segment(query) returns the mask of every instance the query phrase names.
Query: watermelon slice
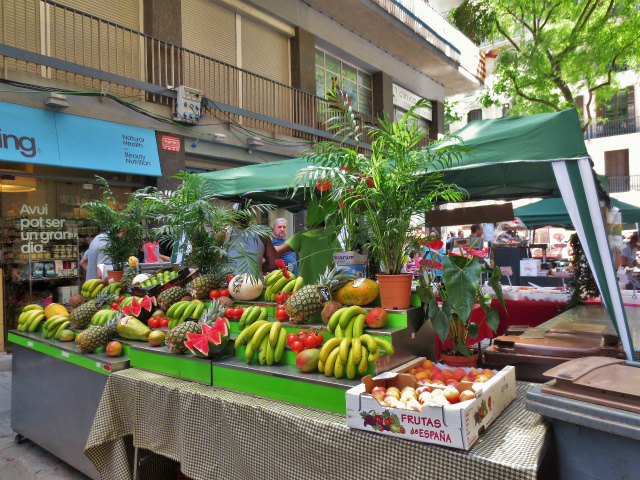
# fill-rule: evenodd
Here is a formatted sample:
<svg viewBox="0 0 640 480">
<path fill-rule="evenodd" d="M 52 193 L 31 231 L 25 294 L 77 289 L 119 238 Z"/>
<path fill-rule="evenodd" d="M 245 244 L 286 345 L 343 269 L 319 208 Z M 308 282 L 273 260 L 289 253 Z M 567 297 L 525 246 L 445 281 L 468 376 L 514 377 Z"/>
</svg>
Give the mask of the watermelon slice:
<svg viewBox="0 0 640 480">
<path fill-rule="evenodd" d="M 223 352 L 229 340 L 230 325 L 227 318 L 219 317 L 210 328 L 207 324 L 202 324 L 202 333 L 187 333 L 188 340 L 184 344 L 191 353 L 200 358 L 211 358 Z"/>
<path fill-rule="evenodd" d="M 140 307 L 143 309 L 147 310 L 151 310 L 152 306 L 152 304 L 151 297 L 145 295 L 145 297 L 143 297 L 140 303 Z"/>
</svg>

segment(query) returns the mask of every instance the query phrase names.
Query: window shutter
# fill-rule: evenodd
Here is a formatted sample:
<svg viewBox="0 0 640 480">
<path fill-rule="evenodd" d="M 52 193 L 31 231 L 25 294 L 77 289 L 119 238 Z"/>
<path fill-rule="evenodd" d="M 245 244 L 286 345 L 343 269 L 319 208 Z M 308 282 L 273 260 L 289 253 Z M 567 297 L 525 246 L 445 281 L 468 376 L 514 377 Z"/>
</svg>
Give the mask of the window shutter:
<svg viewBox="0 0 640 480">
<path fill-rule="evenodd" d="M 271 29 L 264 25 L 247 18 L 242 17 L 242 68 L 248 71 L 285 84 L 289 86 L 289 38 Z"/>
<path fill-rule="evenodd" d="M 209 0 L 190 0 L 182 2 L 182 43 L 184 47 L 211 58 L 233 65 L 237 65 L 236 38 L 236 17 L 235 13 L 213 3 Z"/>
<path fill-rule="evenodd" d="M 630 86 L 628 87 L 627 88 L 627 96 L 628 110 L 628 114 L 629 118 L 631 118 L 635 117 L 635 107 L 634 90 L 634 86 Z"/>
</svg>

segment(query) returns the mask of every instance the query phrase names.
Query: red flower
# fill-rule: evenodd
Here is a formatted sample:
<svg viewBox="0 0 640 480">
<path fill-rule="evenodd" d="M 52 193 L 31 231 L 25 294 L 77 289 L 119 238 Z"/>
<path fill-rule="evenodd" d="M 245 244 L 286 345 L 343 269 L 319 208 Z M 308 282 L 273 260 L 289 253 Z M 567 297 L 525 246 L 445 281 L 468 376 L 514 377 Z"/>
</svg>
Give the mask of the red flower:
<svg viewBox="0 0 640 480">
<path fill-rule="evenodd" d="M 436 270 L 443 270 L 443 265 L 439 262 L 435 261 L 434 264 L 433 268 Z"/>
<path fill-rule="evenodd" d="M 424 243 L 424 246 L 426 246 L 434 250 L 441 250 L 444 244 L 442 240 L 437 238 L 434 238 Z"/>
<path fill-rule="evenodd" d="M 340 204 L 340 208 L 343 209 L 346 207 L 345 203 L 341 201 Z"/>
<path fill-rule="evenodd" d="M 439 262 L 426 259 L 423 259 L 419 261 L 419 265 L 423 266 L 429 269 L 439 270 L 443 270 L 443 265 Z"/>
<path fill-rule="evenodd" d="M 276 264 L 283 272 L 284 277 L 288 279 L 289 277 L 290 279 L 290 273 L 289 275 L 287 267 L 283 260 L 279 259 L 276 259 L 275 262 Z"/>
<path fill-rule="evenodd" d="M 461 245 L 461 246 L 465 252 L 469 253 L 470 255 L 475 256 L 479 258 L 482 258 L 486 257 L 489 251 L 488 247 L 482 250 L 472 249 L 464 245 Z"/>
<path fill-rule="evenodd" d="M 373 177 L 367 176 L 366 181 L 367 186 L 370 188 L 375 188 L 375 184 L 372 178 Z"/>
<path fill-rule="evenodd" d="M 330 180 L 326 181 L 323 184 L 322 180 L 319 180 L 317 185 L 316 188 L 320 191 L 324 192 L 328 190 L 330 187 L 332 182 Z"/>
</svg>

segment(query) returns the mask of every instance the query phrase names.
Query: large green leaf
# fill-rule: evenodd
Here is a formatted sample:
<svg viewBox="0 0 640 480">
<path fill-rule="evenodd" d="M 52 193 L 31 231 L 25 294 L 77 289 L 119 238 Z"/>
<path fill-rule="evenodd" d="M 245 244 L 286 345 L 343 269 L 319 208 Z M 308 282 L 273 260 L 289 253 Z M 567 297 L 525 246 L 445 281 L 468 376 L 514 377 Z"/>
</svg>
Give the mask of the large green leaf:
<svg viewBox="0 0 640 480">
<path fill-rule="evenodd" d="M 481 267 L 476 256 L 469 260 L 463 257 L 447 256 L 443 260 L 443 280 L 446 287 L 448 297 L 451 301 L 452 306 L 458 315 L 461 321 L 466 324 L 476 300 L 476 294 L 480 278 Z M 458 264 L 461 257 L 466 260 L 464 269 L 457 265 Z"/>
<path fill-rule="evenodd" d="M 498 327 L 500 323 L 499 314 L 498 310 L 496 308 L 492 308 L 487 311 L 486 312 L 486 319 L 487 325 L 491 328 L 493 332 L 496 332 Z"/>
<path fill-rule="evenodd" d="M 478 339 L 477 338 L 479 334 L 479 327 L 478 323 L 470 322 L 467 329 L 469 336 L 474 339 Z"/>
<path fill-rule="evenodd" d="M 444 300 L 442 309 L 439 308 L 436 300 L 434 298 L 429 305 L 429 318 L 431 321 L 434 329 L 440 340 L 443 342 L 448 338 L 451 321 L 451 304 L 448 300 Z"/>
<path fill-rule="evenodd" d="M 454 347 L 455 351 L 456 351 L 461 354 L 468 357 L 472 355 L 472 352 L 466 345 L 462 344 L 456 344 Z"/>
<path fill-rule="evenodd" d="M 498 266 L 496 266 L 493 271 L 488 281 L 489 284 L 493 289 L 495 293 L 503 308 L 506 310 L 503 295 L 502 286 L 500 281 L 502 276 L 500 270 Z"/>
<path fill-rule="evenodd" d="M 432 289 L 420 285 L 416 287 L 416 293 L 421 301 L 422 302 L 430 306 L 431 301 L 435 300 L 435 295 Z"/>
</svg>

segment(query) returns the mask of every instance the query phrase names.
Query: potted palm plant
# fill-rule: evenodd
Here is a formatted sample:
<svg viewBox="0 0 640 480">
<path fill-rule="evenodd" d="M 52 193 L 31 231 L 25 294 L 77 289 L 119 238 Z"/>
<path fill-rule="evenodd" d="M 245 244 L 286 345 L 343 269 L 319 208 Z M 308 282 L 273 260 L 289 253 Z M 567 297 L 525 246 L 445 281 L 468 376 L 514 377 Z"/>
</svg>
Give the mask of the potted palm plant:
<svg viewBox="0 0 640 480">
<path fill-rule="evenodd" d="M 410 286 L 413 275 L 401 273 L 407 246 L 411 244 L 414 230 L 412 224 L 423 218 L 425 213 L 433 208 L 436 201 L 452 202 L 463 199 L 464 193 L 459 187 L 443 183 L 443 170 L 453 165 L 467 149 L 458 143 L 454 145 L 442 145 L 442 141 L 432 142 L 422 147 L 418 146 L 425 140 L 427 132 L 414 121 L 414 109 L 422 107 L 430 108 L 428 102 L 420 101 L 395 122 L 387 116 L 379 120 L 380 126 L 365 127 L 365 131 L 371 140 L 371 156 L 367 157 L 359 153 L 360 143 L 364 133 L 356 119 L 349 96 L 333 91 L 328 94 L 327 109 L 332 115 L 328 122 L 328 129 L 343 137 L 341 142 L 320 142 L 310 156 L 315 164 L 299 171 L 294 179 L 295 184 L 310 186 L 330 184 L 329 196 L 346 211 L 358 217 L 361 233 L 366 239 L 364 244 L 384 273 L 377 275 L 383 308 L 408 308 L 410 304 Z M 393 285 L 399 286 L 399 291 L 390 290 Z"/>
<path fill-rule="evenodd" d="M 90 219 L 97 224 L 105 236 L 105 245 L 101 250 L 110 258 L 113 269 L 107 272 L 108 283 L 120 280 L 130 256 L 135 256 L 140 249 L 143 240 L 147 235 L 148 231 L 142 222 L 148 219 L 147 212 L 135 194 L 130 194 L 127 203 L 123 205 L 117 199 L 104 178 L 97 176 L 98 180 L 102 183 L 102 195 L 99 199 L 84 203 L 81 207 L 87 214 Z"/>
<path fill-rule="evenodd" d="M 483 294 L 481 286 L 481 273 L 488 274 L 488 280 L 503 308 L 505 308 L 500 280 L 501 274 L 498 266 L 491 269 L 484 267 L 480 260 L 487 255 L 489 249 L 479 250 L 463 246 L 466 255 L 452 254 L 445 256 L 441 262 L 430 260 L 422 260 L 419 274 L 420 283 L 416 291 L 425 306 L 426 313 L 438 337 L 443 344 L 449 339 L 452 345 L 450 349 L 445 349 L 440 356 L 447 365 L 466 366 L 475 366 L 479 355 L 468 347 L 470 340 L 478 338 L 479 324 L 470 321 L 471 311 L 478 304 L 485 314 L 487 325 L 495 332 L 499 325 L 499 314 L 497 309 L 491 306 L 492 299 L 490 294 Z M 435 270 L 442 270 L 442 284 L 436 280 Z M 442 306 L 437 305 L 436 292 L 442 302 Z M 427 246 L 431 246 L 428 241 Z"/>
<path fill-rule="evenodd" d="M 234 209 L 223 204 L 219 197 L 209 190 L 206 180 L 201 175 L 183 172 L 173 176 L 182 182 L 175 191 L 147 191 L 139 192 L 137 196 L 148 211 L 160 225 L 153 229 L 154 234 L 161 240 L 176 245 L 184 265 L 197 268 L 201 276 L 191 283 L 190 293 L 199 299 L 208 296 L 211 290 L 221 287 L 232 272 L 246 272 L 253 281 L 262 276 L 261 268 L 249 253 L 245 253 L 242 246 L 249 237 L 255 236 L 270 238 L 272 231 L 267 225 L 251 224 L 252 218 L 259 212 L 266 213 L 275 207 L 271 205 L 254 205 L 246 209 Z M 237 235 L 230 236 L 231 228 L 242 226 Z M 238 258 L 232 256 L 234 251 L 238 252 Z"/>
</svg>

